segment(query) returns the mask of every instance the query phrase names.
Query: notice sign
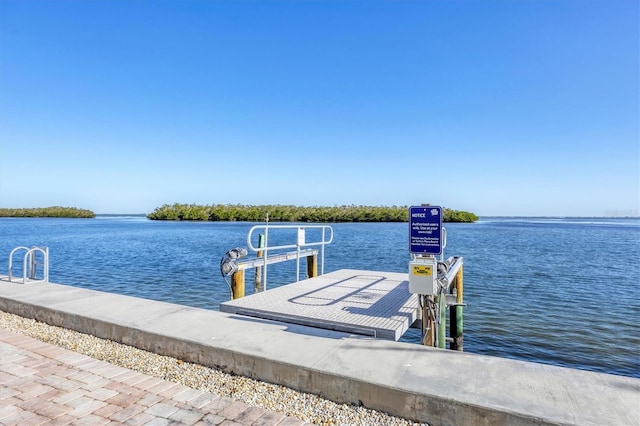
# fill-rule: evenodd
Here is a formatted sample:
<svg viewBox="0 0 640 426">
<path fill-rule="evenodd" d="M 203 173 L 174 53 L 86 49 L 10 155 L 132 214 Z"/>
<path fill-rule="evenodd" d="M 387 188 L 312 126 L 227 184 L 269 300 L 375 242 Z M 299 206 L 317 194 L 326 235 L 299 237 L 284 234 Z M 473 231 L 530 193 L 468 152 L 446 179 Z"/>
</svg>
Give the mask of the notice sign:
<svg viewBox="0 0 640 426">
<path fill-rule="evenodd" d="M 409 208 L 410 238 L 410 253 L 415 254 L 427 254 L 436 255 L 442 253 L 442 208 L 438 206 L 414 206 Z"/>
</svg>

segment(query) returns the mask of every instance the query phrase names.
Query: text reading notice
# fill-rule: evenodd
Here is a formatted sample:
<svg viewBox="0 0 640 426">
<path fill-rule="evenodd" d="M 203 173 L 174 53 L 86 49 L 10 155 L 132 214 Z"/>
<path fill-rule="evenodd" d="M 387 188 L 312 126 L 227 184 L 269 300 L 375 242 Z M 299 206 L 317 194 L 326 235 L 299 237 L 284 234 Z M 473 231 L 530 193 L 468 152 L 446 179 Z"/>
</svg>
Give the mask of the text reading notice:
<svg viewBox="0 0 640 426">
<path fill-rule="evenodd" d="M 435 206 L 414 206 L 409 208 L 410 240 L 410 252 L 413 254 L 432 254 L 434 255 L 442 253 L 442 211 L 441 207 Z"/>
</svg>

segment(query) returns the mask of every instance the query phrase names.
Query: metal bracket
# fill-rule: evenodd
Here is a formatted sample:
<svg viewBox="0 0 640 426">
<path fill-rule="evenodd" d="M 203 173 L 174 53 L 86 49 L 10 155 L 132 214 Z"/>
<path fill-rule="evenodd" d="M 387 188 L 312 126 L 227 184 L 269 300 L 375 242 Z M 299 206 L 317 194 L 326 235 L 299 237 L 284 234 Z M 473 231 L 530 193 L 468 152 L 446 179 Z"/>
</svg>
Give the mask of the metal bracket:
<svg viewBox="0 0 640 426">
<path fill-rule="evenodd" d="M 457 296 L 454 294 L 446 294 L 446 298 L 445 303 L 446 301 L 446 306 L 467 306 L 467 304 L 465 303 L 457 303 L 456 298 Z"/>
</svg>

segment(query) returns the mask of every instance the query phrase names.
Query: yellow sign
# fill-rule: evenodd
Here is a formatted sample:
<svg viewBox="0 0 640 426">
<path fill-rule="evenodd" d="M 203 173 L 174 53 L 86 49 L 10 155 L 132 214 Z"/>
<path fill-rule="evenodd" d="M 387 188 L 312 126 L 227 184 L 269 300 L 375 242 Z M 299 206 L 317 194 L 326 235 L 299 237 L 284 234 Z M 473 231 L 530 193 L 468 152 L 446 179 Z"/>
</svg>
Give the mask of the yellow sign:
<svg viewBox="0 0 640 426">
<path fill-rule="evenodd" d="M 413 275 L 417 275 L 430 276 L 432 275 L 432 268 L 429 266 L 424 266 L 414 265 L 413 268 Z"/>
</svg>

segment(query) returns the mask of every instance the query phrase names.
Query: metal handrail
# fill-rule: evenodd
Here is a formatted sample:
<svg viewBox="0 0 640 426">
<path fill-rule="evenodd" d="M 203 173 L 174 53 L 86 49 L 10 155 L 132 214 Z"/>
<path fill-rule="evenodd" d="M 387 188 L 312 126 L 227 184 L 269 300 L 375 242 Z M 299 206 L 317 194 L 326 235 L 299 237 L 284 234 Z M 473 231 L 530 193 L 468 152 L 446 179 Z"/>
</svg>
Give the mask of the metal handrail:
<svg viewBox="0 0 640 426">
<path fill-rule="evenodd" d="M 29 251 L 29 248 L 24 246 L 20 246 L 15 248 L 10 252 L 8 264 L 8 280 L 12 282 L 12 266 L 13 256 L 16 251 L 20 250 L 24 250 Z"/>
<path fill-rule="evenodd" d="M 247 240 L 248 249 L 254 252 L 262 251 L 264 259 L 263 268 L 263 275 L 264 289 L 267 290 L 267 259 L 269 250 L 277 250 L 295 248 L 298 254 L 296 261 L 296 281 L 299 281 L 299 269 L 300 249 L 304 247 L 317 246 L 321 246 L 321 274 L 324 274 L 324 249 L 325 245 L 330 244 L 333 240 L 333 230 L 331 226 L 325 225 L 269 225 L 267 221 L 267 224 L 254 226 L 248 231 Z M 296 244 L 279 245 L 270 247 L 268 243 L 268 234 L 270 229 L 297 229 L 298 231 Z M 305 234 L 307 229 L 321 229 L 322 241 L 310 242 L 306 242 Z M 259 229 L 264 230 L 264 247 L 255 247 L 251 242 L 254 231 Z M 304 241 L 301 241 L 301 232 L 303 232 L 302 236 Z M 327 237 L 327 230 L 330 232 Z"/>
<path fill-rule="evenodd" d="M 37 252 L 42 253 L 43 257 L 43 281 L 48 283 L 49 277 L 49 266 L 48 251 L 48 247 L 42 248 L 38 247 L 34 247 L 27 252 L 24 257 L 23 264 L 23 283 L 26 283 L 27 279 L 27 263 L 29 263 L 29 279 L 36 280 L 36 264 L 37 266 L 36 256 Z"/>
<path fill-rule="evenodd" d="M 15 248 L 10 252 L 8 266 L 8 280 L 12 282 L 12 271 L 13 257 L 16 251 L 21 250 L 27 250 L 23 258 L 23 270 L 22 283 L 25 284 L 29 279 L 36 280 L 37 252 L 42 253 L 43 259 L 42 266 L 43 264 L 43 280 L 40 281 L 49 282 L 49 252 L 48 247 L 42 248 L 38 247 L 34 247 L 30 249 L 27 247 L 21 246 Z M 27 267 L 29 267 L 28 274 L 27 271 Z"/>
</svg>

